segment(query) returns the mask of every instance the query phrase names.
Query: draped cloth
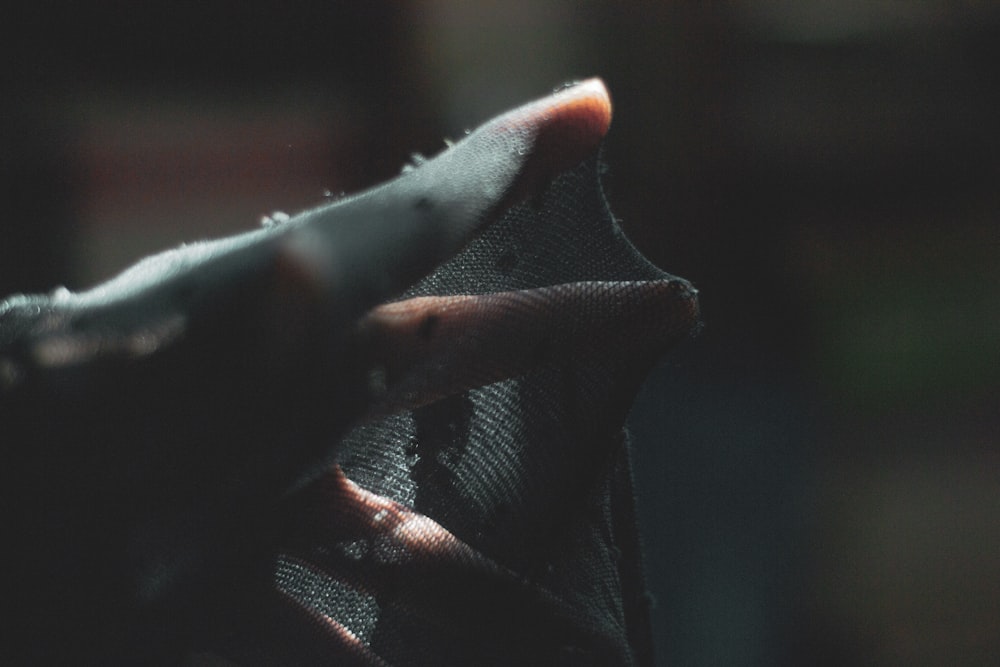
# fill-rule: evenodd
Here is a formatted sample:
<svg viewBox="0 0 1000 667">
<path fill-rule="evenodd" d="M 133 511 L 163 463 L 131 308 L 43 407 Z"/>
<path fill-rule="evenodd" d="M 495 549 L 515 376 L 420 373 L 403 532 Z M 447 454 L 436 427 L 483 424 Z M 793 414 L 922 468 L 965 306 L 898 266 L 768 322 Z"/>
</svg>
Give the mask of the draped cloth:
<svg viewBox="0 0 1000 667">
<path fill-rule="evenodd" d="M 611 117 L 604 85 L 593 79 L 501 116 L 433 159 L 415 165 L 394 182 L 258 232 L 165 253 L 86 293 L 11 298 L 0 307 L 0 419 L 9 426 L 11 520 L 24 532 L 9 572 L 22 640 L 13 644 L 16 656 L 55 662 L 130 661 L 197 664 L 584 665 L 652 665 L 648 596 L 644 586 L 625 423 L 632 400 L 651 364 L 698 326 L 694 288 L 648 263 L 624 237 L 603 197 L 599 146 Z"/>
</svg>

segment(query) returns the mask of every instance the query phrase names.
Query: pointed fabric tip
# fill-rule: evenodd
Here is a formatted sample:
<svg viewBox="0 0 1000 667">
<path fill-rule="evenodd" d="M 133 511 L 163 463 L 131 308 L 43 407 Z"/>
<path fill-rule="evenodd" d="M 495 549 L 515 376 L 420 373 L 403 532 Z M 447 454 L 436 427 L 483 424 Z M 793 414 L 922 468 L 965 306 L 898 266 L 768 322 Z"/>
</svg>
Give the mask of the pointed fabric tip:
<svg viewBox="0 0 1000 667">
<path fill-rule="evenodd" d="M 511 113 L 516 118 L 523 118 L 524 122 L 539 125 L 535 154 L 543 154 L 555 170 L 560 171 L 573 167 L 592 152 L 604 138 L 610 126 L 612 111 L 611 100 L 605 85 L 600 79 L 592 78 L 537 101 Z"/>
<path fill-rule="evenodd" d="M 521 187 L 530 193 L 547 184 L 556 174 L 573 168 L 597 149 L 609 129 L 612 115 L 611 99 L 604 84 L 599 78 L 592 78 L 506 113 L 484 127 L 491 130 L 529 136 L 531 148 L 519 179 Z"/>
</svg>

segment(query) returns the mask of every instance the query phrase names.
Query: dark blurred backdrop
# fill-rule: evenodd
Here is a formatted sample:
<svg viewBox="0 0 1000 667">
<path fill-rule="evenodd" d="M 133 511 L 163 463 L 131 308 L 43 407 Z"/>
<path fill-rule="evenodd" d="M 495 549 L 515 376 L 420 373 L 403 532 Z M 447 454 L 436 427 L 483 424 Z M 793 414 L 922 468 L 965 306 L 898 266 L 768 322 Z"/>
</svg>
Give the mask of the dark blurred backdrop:
<svg viewBox="0 0 1000 667">
<path fill-rule="evenodd" d="M 689 665 L 1000 665 L 1000 9 L 993 2 L 778 0 L 712 3 L 533 0 L 366 2 L 55 3 L 37 0 L 0 11 L 0 293 L 85 287 L 155 249 L 251 227 L 272 210 L 294 211 L 393 176 L 411 152 L 437 153 L 443 139 L 572 78 L 600 75 L 611 88 L 616 114 L 606 150 L 611 204 L 640 248 L 665 269 L 692 280 L 702 291 L 705 332 L 658 366 L 639 400 L 632 420 L 660 664 Z"/>
</svg>

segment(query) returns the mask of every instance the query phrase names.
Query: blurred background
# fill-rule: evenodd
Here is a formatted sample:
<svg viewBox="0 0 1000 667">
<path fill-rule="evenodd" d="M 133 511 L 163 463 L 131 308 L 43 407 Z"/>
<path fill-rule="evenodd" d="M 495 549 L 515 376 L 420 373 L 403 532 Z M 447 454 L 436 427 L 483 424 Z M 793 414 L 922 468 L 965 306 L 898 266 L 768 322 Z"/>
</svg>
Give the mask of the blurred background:
<svg viewBox="0 0 1000 667">
<path fill-rule="evenodd" d="M 718 3 L 533 0 L 358 2 L 55 3 L 39 0 L 6 7 L 0 21 L 0 294 L 86 287 L 156 249 L 249 228 L 271 211 L 296 211 L 393 176 L 412 152 L 436 153 L 444 139 L 567 81 L 598 74 L 615 98 L 615 118 L 606 148 L 609 200 L 637 245 L 662 268 L 692 280 L 701 291 L 705 331 L 657 367 L 636 404 L 632 424 L 660 665 L 1000 665 L 1000 19 L 996 2 L 771 0 Z"/>
</svg>

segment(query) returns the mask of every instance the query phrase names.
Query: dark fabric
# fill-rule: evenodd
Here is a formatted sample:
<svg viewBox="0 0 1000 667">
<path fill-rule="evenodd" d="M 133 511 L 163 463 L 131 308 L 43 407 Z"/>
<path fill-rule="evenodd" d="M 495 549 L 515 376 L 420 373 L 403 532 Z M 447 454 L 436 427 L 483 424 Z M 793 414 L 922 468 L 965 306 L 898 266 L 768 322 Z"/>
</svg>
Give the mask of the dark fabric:
<svg viewBox="0 0 1000 667">
<path fill-rule="evenodd" d="M 651 664 L 647 598 L 643 586 L 628 459 L 622 426 L 632 398 L 650 363 L 671 343 L 689 333 L 690 319 L 663 320 L 664 312 L 650 312 L 596 349 L 585 340 L 524 376 L 476 389 L 358 428 L 346 436 L 339 460 L 347 476 L 367 489 L 408 506 L 438 522 L 491 565 L 462 577 L 456 567 L 397 576 L 390 587 L 364 582 L 365 602 L 350 582 L 391 579 L 366 556 L 344 557 L 342 540 L 327 541 L 314 527 L 305 531 L 295 552 L 328 574 L 330 578 L 286 560 L 278 568 L 279 586 L 312 608 L 342 622 L 390 664 Z M 662 280 L 666 276 L 639 256 L 622 235 L 606 205 L 599 184 L 599 162 L 594 158 L 560 177 L 537 201 L 513 209 L 465 250 L 411 290 L 407 296 L 498 292 L 580 281 Z M 586 331 L 593 314 L 577 310 L 573 326 Z M 677 282 L 680 296 L 689 296 L 688 285 Z"/>
<path fill-rule="evenodd" d="M 166 253 L 87 293 L 12 298 L 0 305 L 0 423 L 4 428 L 5 523 L 14 537 L 4 575 L 6 617 L 15 616 L 7 664 L 142 664 L 647 665 L 652 657 L 624 419 L 649 365 L 697 325 L 695 290 L 647 263 L 623 237 L 603 198 L 596 145 L 609 120 L 604 86 L 590 82 L 497 118 L 449 151 L 380 189 L 295 217 L 287 226 Z"/>
</svg>

